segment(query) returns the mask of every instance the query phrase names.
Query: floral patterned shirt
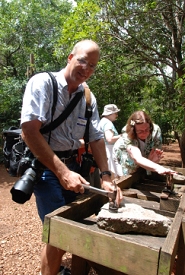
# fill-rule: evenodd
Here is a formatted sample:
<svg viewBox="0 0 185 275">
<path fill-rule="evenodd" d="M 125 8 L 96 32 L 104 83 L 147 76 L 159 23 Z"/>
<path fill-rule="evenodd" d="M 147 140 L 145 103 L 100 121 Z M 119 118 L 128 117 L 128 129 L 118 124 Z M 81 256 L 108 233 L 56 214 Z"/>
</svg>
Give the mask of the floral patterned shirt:
<svg viewBox="0 0 185 275">
<path fill-rule="evenodd" d="M 126 150 L 129 144 L 130 145 L 137 146 L 141 151 L 142 156 L 148 158 L 149 155 L 152 149 L 155 148 L 161 149 L 162 147 L 162 141 L 161 130 L 159 126 L 155 124 L 153 124 L 153 130 L 152 135 L 151 133 L 143 143 L 140 139 L 135 139 L 133 140 L 129 139 L 127 133 L 123 131 L 123 132 L 122 136 L 118 139 L 114 145 L 113 150 L 113 158 L 116 164 L 120 164 L 122 168 L 123 175 L 127 175 L 131 174 L 137 170 L 138 166 L 130 157 Z"/>
</svg>

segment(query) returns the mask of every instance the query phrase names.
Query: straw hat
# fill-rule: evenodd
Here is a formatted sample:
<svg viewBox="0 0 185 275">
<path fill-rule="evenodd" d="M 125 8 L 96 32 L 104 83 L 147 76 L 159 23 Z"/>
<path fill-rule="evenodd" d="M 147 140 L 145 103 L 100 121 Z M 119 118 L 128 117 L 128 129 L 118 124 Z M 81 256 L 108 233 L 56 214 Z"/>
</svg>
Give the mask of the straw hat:
<svg viewBox="0 0 185 275">
<path fill-rule="evenodd" d="M 114 113 L 116 113 L 120 111 L 120 109 L 118 109 L 118 107 L 114 104 L 109 104 L 104 106 L 104 110 L 102 114 L 102 116 L 105 116 L 110 115 Z"/>
</svg>

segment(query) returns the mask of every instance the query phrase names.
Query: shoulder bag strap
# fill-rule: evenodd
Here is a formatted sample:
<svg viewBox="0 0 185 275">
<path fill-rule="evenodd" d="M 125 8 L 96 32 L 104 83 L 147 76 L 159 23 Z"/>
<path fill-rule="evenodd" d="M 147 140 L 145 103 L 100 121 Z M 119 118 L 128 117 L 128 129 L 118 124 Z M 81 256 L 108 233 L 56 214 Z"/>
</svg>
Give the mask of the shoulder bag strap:
<svg viewBox="0 0 185 275">
<path fill-rule="evenodd" d="M 56 107 L 56 105 L 58 97 L 58 85 L 55 77 L 51 72 L 47 72 L 49 75 L 52 81 L 53 87 L 53 99 L 52 114 L 52 121 L 53 119 L 54 114 Z"/>
<path fill-rule="evenodd" d="M 87 118 L 87 122 L 85 131 L 84 135 L 85 149 L 86 153 L 88 152 L 89 138 L 89 129 L 90 117 L 92 116 L 92 112 L 91 99 L 90 90 L 89 88 L 85 88 L 86 105 L 86 109 L 85 116 Z"/>
<path fill-rule="evenodd" d="M 49 132 L 48 143 L 48 144 L 50 143 L 51 133 L 51 129 L 50 129 L 53 122 L 53 118 L 56 107 L 58 96 L 58 84 L 54 75 L 50 72 L 45 72 L 48 73 L 52 81 L 53 89 L 53 102 L 51 116 L 51 121 L 49 125 L 47 126 L 49 126 L 47 132 Z M 43 135 L 43 132 L 46 126 L 41 129 L 40 130 L 40 131 Z"/>
</svg>

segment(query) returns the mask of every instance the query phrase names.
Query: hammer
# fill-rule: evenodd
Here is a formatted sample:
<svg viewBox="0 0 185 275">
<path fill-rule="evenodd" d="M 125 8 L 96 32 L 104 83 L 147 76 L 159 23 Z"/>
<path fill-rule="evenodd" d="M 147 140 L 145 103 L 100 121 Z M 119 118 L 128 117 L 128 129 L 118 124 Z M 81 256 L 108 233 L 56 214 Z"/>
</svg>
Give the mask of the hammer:
<svg viewBox="0 0 185 275">
<path fill-rule="evenodd" d="M 174 186 L 173 181 L 173 175 L 171 174 L 166 174 L 166 185 L 164 189 L 163 188 L 163 192 L 165 192 L 171 194 L 173 193 Z"/>
<path fill-rule="evenodd" d="M 116 212 L 118 211 L 118 207 L 116 201 L 117 192 L 117 188 L 115 184 L 114 185 L 114 191 L 112 192 L 107 191 L 102 189 L 96 188 L 92 186 L 89 185 L 89 182 L 88 185 L 84 184 L 81 185 L 85 188 L 83 189 L 85 189 L 94 193 L 102 195 L 107 197 L 111 199 L 111 201 L 109 203 L 109 211 L 112 212 Z"/>
</svg>

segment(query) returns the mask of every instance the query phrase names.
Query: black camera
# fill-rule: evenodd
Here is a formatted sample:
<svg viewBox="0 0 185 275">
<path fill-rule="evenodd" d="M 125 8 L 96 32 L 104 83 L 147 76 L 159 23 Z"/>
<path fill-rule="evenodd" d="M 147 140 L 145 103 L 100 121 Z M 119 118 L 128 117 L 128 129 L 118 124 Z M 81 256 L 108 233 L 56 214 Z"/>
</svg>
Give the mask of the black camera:
<svg viewBox="0 0 185 275">
<path fill-rule="evenodd" d="M 31 160 L 33 161 L 30 160 L 23 165 L 24 166 L 24 170 L 28 165 L 31 166 L 27 169 L 26 170 L 20 179 L 16 181 L 14 185 L 10 191 L 12 195 L 12 200 L 18 203 L 22 204 L 29 200 L 30 199 L 34 189 L 34 185 L 39 181 L 42 175 L 44 168 L 44 166 L 36 159 Z M 31 161 L 31 165 L 30 163 Z"/>
<path fill-rule="evenodd" d="M 86 152 L 82 154 L 81 159 L 82 157 L 80 172 L 81 176 L 84 177 L 84 178 L 89 176 L 90 171 L 91 167 L 97 167 L 97 166 L 94 159 L 92 154 Z"/>
</svg>

